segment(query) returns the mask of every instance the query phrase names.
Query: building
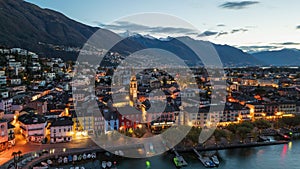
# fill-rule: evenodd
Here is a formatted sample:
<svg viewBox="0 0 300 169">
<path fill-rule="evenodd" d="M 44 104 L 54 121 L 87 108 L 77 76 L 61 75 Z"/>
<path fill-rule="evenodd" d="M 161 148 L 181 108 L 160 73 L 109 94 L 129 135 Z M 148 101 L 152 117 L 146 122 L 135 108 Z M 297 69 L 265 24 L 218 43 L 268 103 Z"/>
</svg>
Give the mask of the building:
<svg viewBox="0 0 300 169">
<path fill-rule="evenodd" d="M 39 99 L 38 99 L 34 101 L 29 102 L 26 106 L 34 109 L 38 111 L 37 112 L 38 114 L 42 114 L 47 112 L 47 100 L 41 98 Z"/>
<path fill-rule="evenodd" d="M 7 120 L 3 119 L 0 119 L 0 151 L 2 151 L 6 149 L 8 145 L 8 124 Z"/>
<path fill-rule="evenodd" d="M 214 125 L 225 126 L 232 123 L 237 123 L 243 121 L 247 121 L 251 120 L 253 116 L 251 116 L 250 109 L 238 103 L 232 103 L 228 102 L 225 106 L 221 105 L 206 105 L 199 108 L 198 112 L 192 112 L 196 110 L 194 110 L 190 108 L 185 109 L 186 113 L 185 114 L 185 122 L 190 126 L 200 127 L 204 128 L 214 126 Z"/>
<path fill-rule="evenodd" d="M 295 87 L 290 87 L 286 88 L 280 88 L 279 87 L 278 92 L 280 96 L 289 97 L 299 98 L 300 96 L 299 89 Z"/>
<path fill-rule="evenodd" d="M 50 125 L 50 143 L 53 143 L 68 142 L 72 140 L 73 133 L 74 135 L 73 128 L 73 124 L 74 124 L 71 118 L 67 117 L 61 117 L 57 119 Z"/>
<path fill-rule="evenodd" d="M 129 98 L 130 100 L 130 104 L 131 106 L 135 105 L 136 101 L 137 101 L 138 89 L 138 85 L 137 80 L 135 76 L 132 76 L 130 80 L 130 89 L 129 94 L 130 94 Z"/>
<path fill-rule="evenodd" d="M 250 113 L 251 115 L 255 120 L 263 118 L 266 116 L 265 109 L 265 105 L 261 103 L 250 103 L 245 105 L 250 109 Z"/>
<path fill-rule="evenodd" d="M 18 119 L 19 125 L 21 130 L 20 131 L 27 141 L 36 142 L 41 142 L 45 139 L 46 133 L 46 128 L 48 124 L 46 118 L 41 115 L 29 113 L 30 114 L 26 113 L 27 114 L 20 115 Z"/>
<path fill-rule="evenodd" d="M 284 114 L 296 114 L 297 110 L 296 106 L 296 102 L 291 101 L 287 101 L 285 102 L 279 102 L 278 105 L 278 112 L 282 112 Z"/>
<path fill-rule="evenodd" d="M 106 133 L 110 131 L 119 130 L 119 112 L 118 114 L 117 110 L 111 110 L 107 108 L 104 108 L 103 111 L 103 116 L 105 121 L 105 125 L 104 132 Z"/>
<path fill-rule="evenodd" d="M 22 84 L 22 80 L 19 78 L 11 78 L 10 81 L 11 86 L 12 85 L 17 85 L 15 86 L 20 85 Z"/>
<path fill-rule="evenodd" d="M 0 99 L 0 109 L 4 110 L 5 111 L 11 111 L 12 109 L 13 99 L 12 98 L 8 98 L 6 99 Z"/>
<path fill-rule="evenodd" d="M 14 126 L 10 123 L 8 121 L 8 145 L 9 147 L 14 146 L 16 142 L 15 141 L 15 131 L 14 133 L 15 126 Z"/>
<path fill-rule="evenodd" d="M 9 93 L 7 89 L 0 89 L 0 98 L 3 98 L 4 99 L 9 97 Z"/>
<path fill-rule="evenodd" d="M 7 77 L 5 76 L 0 76 L 0 86 L 6 86 L 7 82 Z"/>
</svg>

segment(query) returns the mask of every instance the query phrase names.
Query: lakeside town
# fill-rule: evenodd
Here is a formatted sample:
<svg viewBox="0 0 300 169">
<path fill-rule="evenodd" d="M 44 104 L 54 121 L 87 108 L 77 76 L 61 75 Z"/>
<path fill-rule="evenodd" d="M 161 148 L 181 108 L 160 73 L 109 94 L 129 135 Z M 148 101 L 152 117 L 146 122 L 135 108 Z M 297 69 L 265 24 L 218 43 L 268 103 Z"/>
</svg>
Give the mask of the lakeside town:
<svg viewBox="0 0 300 169">
<path fill-rule="evenodd" d="M 203 150 L 208 149 L 218 149 L 262 142 L 271 142 L 273 138 L 277 140 L 289 140 L 298 136 L 300 120 L 300 67 L 259 67 L 225 68 L 225 75 L 212 80 L 204 68 L 191 68 L 198 89 L 190 89 L 182 90 L 174 77 L 159 69 L 147 69 L 134 75 L 130 69 L 120 77 L 115 82 L 113 91 L 110 87 L 113 81 L 114 65 L 103 68 L 93 67 L 86 63 L 80 63 L 84 68 L 81 73 L 75 70 L 76 61 L 65 61 L 60 58 L 43 58 L 32 52 L 18 48 L 0 49 L 0 86 L 0 124 L 1 128 L 0 147 L 0 166 L 11 160 L 16 161 L 16 156 L 38 151 L 46 150 L 53 154 L 60 149 L 90 148 L 97 147 L 92 138 L 102 137 L 117 132 L 123 135 L 135 138 L 146 138 L 161 134 L 175 126 L 190 126 L 190 131 L 176 148 L 180 150 L 195 148 Z M 199 136 L 202 130 L 210 129 L 214 124 L 218 126 L 210 138 L 204 144 L 199 144 Z M 107 62 L 118 63 L 124 58 L 117 53 L 110 53 Z M 222 95 L 225 99 L 213 104 L 211 102 L 214 96 L 214 91 L 226 89 L 226 96 L 221 92 L 216 92 L 216 95 Z M 94 99 L 85 87 L 91 84 L 95 84 Z M 155 154 L 155 148 L 151 145 L 143 150 L 144 154 L 151 153 Z M 159 103 L 166 101 L 165 109 L 161 110 L 156 110 L 154 105 Z M 152 90 L 162 90 L 165 96 L 153 95 Z M 225 81 L 226 86 L 218 86 L 210 81 Z M 127 111 L 126 106 L 135 107 L 135 111 Z M 75 87 L 77 91 L 82 89 L 83 92 L 72 92 Z M 199 107 L 198 111 L 193 111 L 194 106 Z M 114 93 L 118 93 L 117 98 L 112 98 Z M 97 105 L 91 104 L 91 100 L 95 101 Z M 72 80 L 76 72 L 76 80 Z"/>
</svg>

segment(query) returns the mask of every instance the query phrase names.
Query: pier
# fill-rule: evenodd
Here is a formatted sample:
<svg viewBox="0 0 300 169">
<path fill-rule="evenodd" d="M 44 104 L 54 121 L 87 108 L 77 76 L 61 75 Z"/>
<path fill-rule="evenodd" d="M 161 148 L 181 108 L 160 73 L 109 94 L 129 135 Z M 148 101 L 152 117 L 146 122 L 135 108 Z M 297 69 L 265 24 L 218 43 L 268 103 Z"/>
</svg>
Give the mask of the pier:
<svg viewBox="0 0 300 169">
<path fill-rule="evenodd" d="M 173 160 L 177 168 L 178 167 L 184 167 L 188 165 L 188 164 L 183 157 L 184 156 L 182 156 L 176 151 L 177 150 L 173 148 L 172 151 L 174 152 L 175 156 Z"/>
<path fill-rule="evenodd" d="M 213 163 L 210 158 L 202 155 L 194 148 L 193 149 L 193 150 L 197 156 L 197 157 L 202 164 L 206 167 L 208 168 L 215 167 L 216 167 L 216 164 Z"/>
</svg>

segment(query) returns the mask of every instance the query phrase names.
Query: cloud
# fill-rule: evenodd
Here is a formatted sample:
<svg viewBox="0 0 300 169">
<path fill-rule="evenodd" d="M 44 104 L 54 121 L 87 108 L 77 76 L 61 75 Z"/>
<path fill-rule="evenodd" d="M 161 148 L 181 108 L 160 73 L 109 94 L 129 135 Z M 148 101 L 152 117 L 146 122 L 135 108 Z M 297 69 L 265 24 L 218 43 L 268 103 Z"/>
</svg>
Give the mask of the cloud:
<svg viewBox="0 0 300 169">
<path fill-rule="evenodd" d="M 225 27 L 227 25 L 223 24 L 219 24 L 216 26 L 221 27 Z"/>
<path fill-rule="evenodd" d="M 273 43 L 271 44 L 278 45 L 288 46 L 291 45 L 300 45 L 300 43 L 294 42 L 284 42 L 282 43 Z"/>
<path fill-rule="evenodd" d="M 232 34 L 240 32 L 247 32 L 249 30 L 247 29 L 241 28 L 239 29 L 234 29 L 231 31 L 231 35 Z"/>
<path fill-rule="evenodd" d="M 222 4 L 219 6 L 220 8 L 229 9 L 233 9 L 237 10 L 246 8 L 252 5 L 260 3 L 257 1 L 241 1 L 239 2 L 226 2 Z"/>
<path fill-rule="evenodd" d="M 219 32 L 211 31 L 206 31 L 198 35 L 198 37 L 202 37 L 209 36 L 217 35 L 218 33 Z"/>
<path fill-rule="evenodd" d="M 217 36 L 218 37 L 225 35 L 229 34 L 227 33 L 229 32 L 219 32 Z"/>
<path fill-rule="evenodd" d="M 238 48 L 244 51 L 249 53 L 253 53 L 263 51 L 275 50 L 280 48 L 280 47 L 273 45 L 275 46 L 271 45 L 267 45 L 257 46 L 253 45 L 251 46 L 235 46 Z"/>
<path fill-rule="evenodd" d="M 299 24 L 296 28 L 296 29 L 300 29 L 300 25 Z"/>
<path fill-rule="evenodd" d="M 159 26 L 155 27 L 147 26 L 125 21 L 119 21 L 114 24 L 110 24 L 104 25 L 105 24 L 98 25 L 101 27 L 105 29 L 107 29 L 115 31 L 126 31 L 128 30 L 132 32 L 136 32 L 141 33 L 145 32 L 150 33 L 158 33 L 177 34 L 188 34 L 190 35 L 197 34 L 197 31 L 193 29 L 185 28 L 167 27 L 163 27 Z"/>
</svg>

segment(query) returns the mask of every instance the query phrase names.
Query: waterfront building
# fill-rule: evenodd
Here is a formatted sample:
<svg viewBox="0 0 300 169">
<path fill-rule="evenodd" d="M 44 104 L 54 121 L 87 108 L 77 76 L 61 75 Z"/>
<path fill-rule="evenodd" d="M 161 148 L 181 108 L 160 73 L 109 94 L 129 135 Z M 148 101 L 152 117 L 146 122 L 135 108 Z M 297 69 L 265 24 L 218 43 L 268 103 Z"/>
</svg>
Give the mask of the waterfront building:
<svg viewBox="0 0 300 169">
<path fill-rule="evenodd" d="M 57 118 L 54 122 L 51 123 L 50 128 L 50 143 L 51 143 L 70 142 L 72 139 L 73 133 L 74 135 L 73 128 L 73 124 L 74 124 L 71 118 L 67 117 L 59 117 L 61 118 Z"/>
<path fill-rule="evenodd" d="M 19 116 L 18 121 L 20 127 L 20 131 L 27 141 L 38 142 L 42 142 L 46 135 L 46 128 L 48 124 L 46 119 L 44 116 L 36 114 L 30 113 L 26 113 L 24 114 Z"/>
</svg>

